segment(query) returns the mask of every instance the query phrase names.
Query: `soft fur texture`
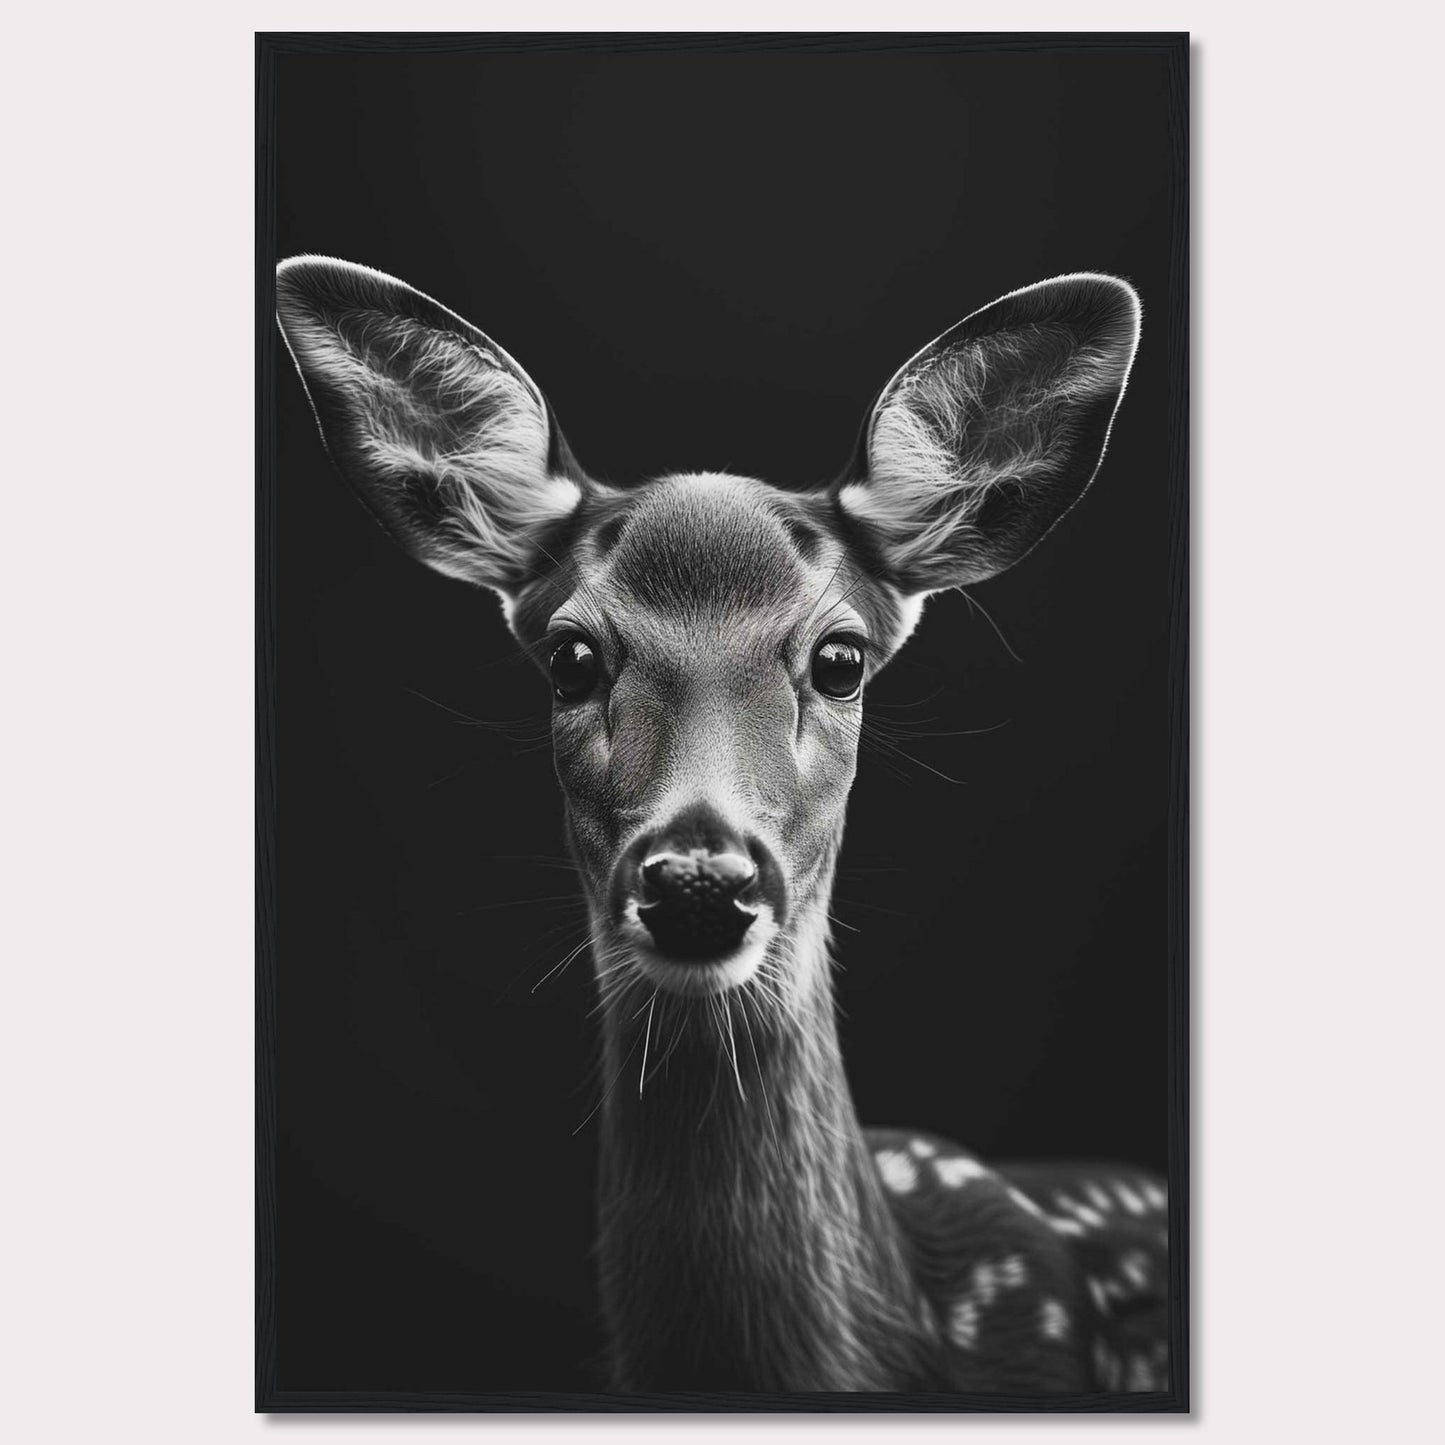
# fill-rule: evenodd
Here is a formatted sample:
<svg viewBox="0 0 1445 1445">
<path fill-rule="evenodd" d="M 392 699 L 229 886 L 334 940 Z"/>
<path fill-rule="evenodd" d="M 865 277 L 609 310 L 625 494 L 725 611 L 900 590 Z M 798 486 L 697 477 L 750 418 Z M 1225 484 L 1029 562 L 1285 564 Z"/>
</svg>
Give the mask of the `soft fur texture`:
<svg viewBox="0 0 1445 1445">
<path fill-rule="evenodd" d="M 608 1000 L 604 1066 L 607 1077 L 622 1079 L 604 1101 L 598 1252 L 604 1307 L 612 1340 L 611 1385 L 618 1390 L 973 1392 L 1053 1393 L 1168 1389 L 1166 1200 L 1161 1183 L 1140 1171 L 1081 1165 L 990 1168 L 949 1141 L 911 1131 L 861 1129 L 851 1104 L 834 1022 L 825 930 L 815 911 L 795 936 L 793 1003 L 781 1019 L 764 994 L 746 988 L 724 997 L 716 1019 L 640 1016 L 635 990 Z M 634 1087 L 644 1031 L 653 1047 L 645 1090 Z"/>
<path fill-rule="evenodd" d="M 1096 471 L 1130 369 L 1139 334 L 1140 308 L 1134 291 L 1114 278 L 1081 273 L 1014 292 L 964 320 L 911 359 L 885 388 L 873 412 L 866 445 L 866 476 L 843 487 L 840 498 L 846 510 L 879 538 L 884 562 L 906 591 L 928 591 L 980 581 L 1019 560 L 1080 497 Z"/>
<path fill-rule="evenodd" d="M 850 1097 L 834 1018 L 827 913 L 862 723 L 862 700 L 815 687 L 811 665 L 825 639 L 860 648 L 870 680 L 915 627 L 926 593 L 988 576 L 1024 555 L 1083 493 L 1098 466 L 1137 340 L 1138 299 L 1113 278 L 1076 275 L 1014 293 L 962 322 L 906 364 L 879 396 L 857 464 L 837 485 L 799 494 L 720 474 L 678 474 L 626 489 L 598 486 L 576 467 L 540 391 L 496 343 L 426 296 L 365 268 L 305 257 L 280 270 L 280 318 L 333 457 L 375 515 L 423 562 L 503 594 L 513 631 L 543 662 L 569 638 L 587 640 L 596 682 L 553 707 L 554 758 L 567 800 L 567 832 L 589 907 L 603 1032 L 598 1264 L 615 1388 L 631 1391 L 992 1391 L 1166 1389 L 1164 1193 L 1157 1181 L 1117 1169 L 993 1171 L 944 1140 L 898 1131 L 863 1131 Z M 656 954 L 638 917 L 642 858 L 659 844 L 756 861 L 755 916 L 731 958 L 684 968 Z"/>
<path fill-rule="evenodd" d="M 444 574 L 513 594 L 536 570 L 539 537 L 574 511 L 582 495 L 575 480 L 549 474 L 550 423 L 543 395 L 510 357 L 481 333 L 425 296 L 364 267 L 304 256 L 285 263 L 278 274 L 278 302 L 283 328 L 337 463 L 378 518 L 420 559 Z"/>
</svg>

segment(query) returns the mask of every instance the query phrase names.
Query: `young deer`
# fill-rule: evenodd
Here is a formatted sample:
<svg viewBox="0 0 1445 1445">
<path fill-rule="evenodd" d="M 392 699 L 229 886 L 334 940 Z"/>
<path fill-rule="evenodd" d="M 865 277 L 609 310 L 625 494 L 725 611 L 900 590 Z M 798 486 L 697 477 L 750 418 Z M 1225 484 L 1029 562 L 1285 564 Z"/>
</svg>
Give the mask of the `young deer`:
<svg viewBox="0 0 1445 1445">
<path fill-rule="evenodd" d="M 828 904 L 857 755 L 864 685 L 914 630 L 928 594 L 988 579 L 1025 555 L 1083 494 L 1099 465 L 1136 348 L 1140 311 L 1133 289 L 1108 275 L 1074 274 L 1013 292 L 960 322 L 908 361 L 879 394 L 849 472 L 835 485 L 799 494 L 728 474 L 672 474 L 624 490 L 593 482 L 570 453 L 544 395 L 507 352 L 458 316 L 402 283 L 354 264 L 300 256 L 278 270 L 279 319 L 334 461 L 376 519 L 419 561 L 500 595 L 509 627 L 550 673 L 556 770 L 564 788 L 569 839 L 589 908 L 607 1072 L 602 1112 L 598 1258 L 615 1388 L 624 1391 L 1066 1391 L 1167 1389 L 1165 1192 L 1143 1173 L 1074 1167 L 991 1169 L 944 1139 L 860 1127 L 842 1065 L 830 983 Z"/>
</svg>

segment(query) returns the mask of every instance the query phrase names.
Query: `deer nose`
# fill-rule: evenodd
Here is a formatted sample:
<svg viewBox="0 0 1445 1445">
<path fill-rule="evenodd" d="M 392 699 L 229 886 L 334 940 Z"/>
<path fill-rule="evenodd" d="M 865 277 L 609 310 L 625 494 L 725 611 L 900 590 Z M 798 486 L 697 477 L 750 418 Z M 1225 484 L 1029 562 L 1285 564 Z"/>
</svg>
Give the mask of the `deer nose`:
<svg viewBox="0 0 1445 1445">
<path fill-rule="evenodd" d="M 758 876 L 758 868 L 748 855 L 730 851 L 714 853 L 699 848 L 684 852 L 658 852 L 650 855 L 641 867 L 644 895 L 637 914 L 649 931 L 658 950 L 671 958 L 703 961 L 723 957 L 735 951 L 758 914 L 744 903 Z"/>
</svg>

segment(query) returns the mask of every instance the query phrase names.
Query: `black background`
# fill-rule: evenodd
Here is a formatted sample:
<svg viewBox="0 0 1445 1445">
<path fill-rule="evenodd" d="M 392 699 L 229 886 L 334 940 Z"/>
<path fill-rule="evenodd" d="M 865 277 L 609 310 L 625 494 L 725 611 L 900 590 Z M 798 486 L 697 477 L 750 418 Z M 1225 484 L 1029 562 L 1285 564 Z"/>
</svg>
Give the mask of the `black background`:
<svg viewBox="0 0 1445 1445">
<path fill-rule="evenodd" d="M 583 465 L 617 483 L 676 469 L 731 469 L 790 486 L 827 481 L 845 460 L 870 397 L 908 355 L 960 317 L 1011 288 L 1072 269 L 1104 269 L 1132 279 L 1145 300 L 1144 340 L 1101 475 L 1083 504 L 1019 567 L 974 592 L 999 630 L 958 594 L 934 599 L 916 636 L 869 694 L 872 714 L 915 729 L 901 744 L 918 762 L 864 750 L 836 897 L 844 1042 L 864 1122 L 934 1128 L 993 1158 L 1053 1155 L 1165 1163 L 1167 454 L 1164 310 L 1172 232 L 1165 57 L 1146 53 L 546 54 L 279 56 L 277 76 L 277 254 L 332 253 L 398 275 L 474 321 L 516 356 L 547 392 Z M 531 990 L 582 934 L 583 914 L 565 860 L 542 677 L 517 657 L 495 601 L 409 562 L 353 501 L 325 458 L 298 379 L 286 368 L 278 396 L 278 1386 L 290 1390 L 584 1390 L 599 1385 L 590 1242 L 596 1087 L 587 959 Z"/>
</svg>

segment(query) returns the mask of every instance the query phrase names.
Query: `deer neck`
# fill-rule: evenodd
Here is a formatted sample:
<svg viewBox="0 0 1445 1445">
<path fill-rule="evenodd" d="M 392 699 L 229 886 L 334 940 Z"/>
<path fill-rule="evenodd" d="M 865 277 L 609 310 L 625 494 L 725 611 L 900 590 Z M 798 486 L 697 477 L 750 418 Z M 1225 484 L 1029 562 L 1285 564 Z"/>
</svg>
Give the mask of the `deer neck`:
<svg viewBox="0 0 1445 1445">
<path fill-rule="evenodd" d="M 603 1106 L 599 1179 L 599 1258 L 604 1306 L 612 1329 L 616 1387 L 629 1390 L 699 1389 L 804 1391 L 906 1388 L 919 1344 L 922 1304 L 907 1267 L 907 1249 L 883 1193 L 853 1106 L 843 1068 L 827 968 L 824 889 L 790 941 L 802 986 L 789 1027 L 743 1026 L 741 1007 L 732 1007 L 736 1057 L 708 1027 L 682 1030 L 667 1062 L 640 1092 L 636 1032 L 648 1019 L 607 1016 L 604 1034 L 605 1077 L 617 1080 Z M 650 1044 L 664 1050 L 670 1042 L 659 1029 Z"/>
</svg>

